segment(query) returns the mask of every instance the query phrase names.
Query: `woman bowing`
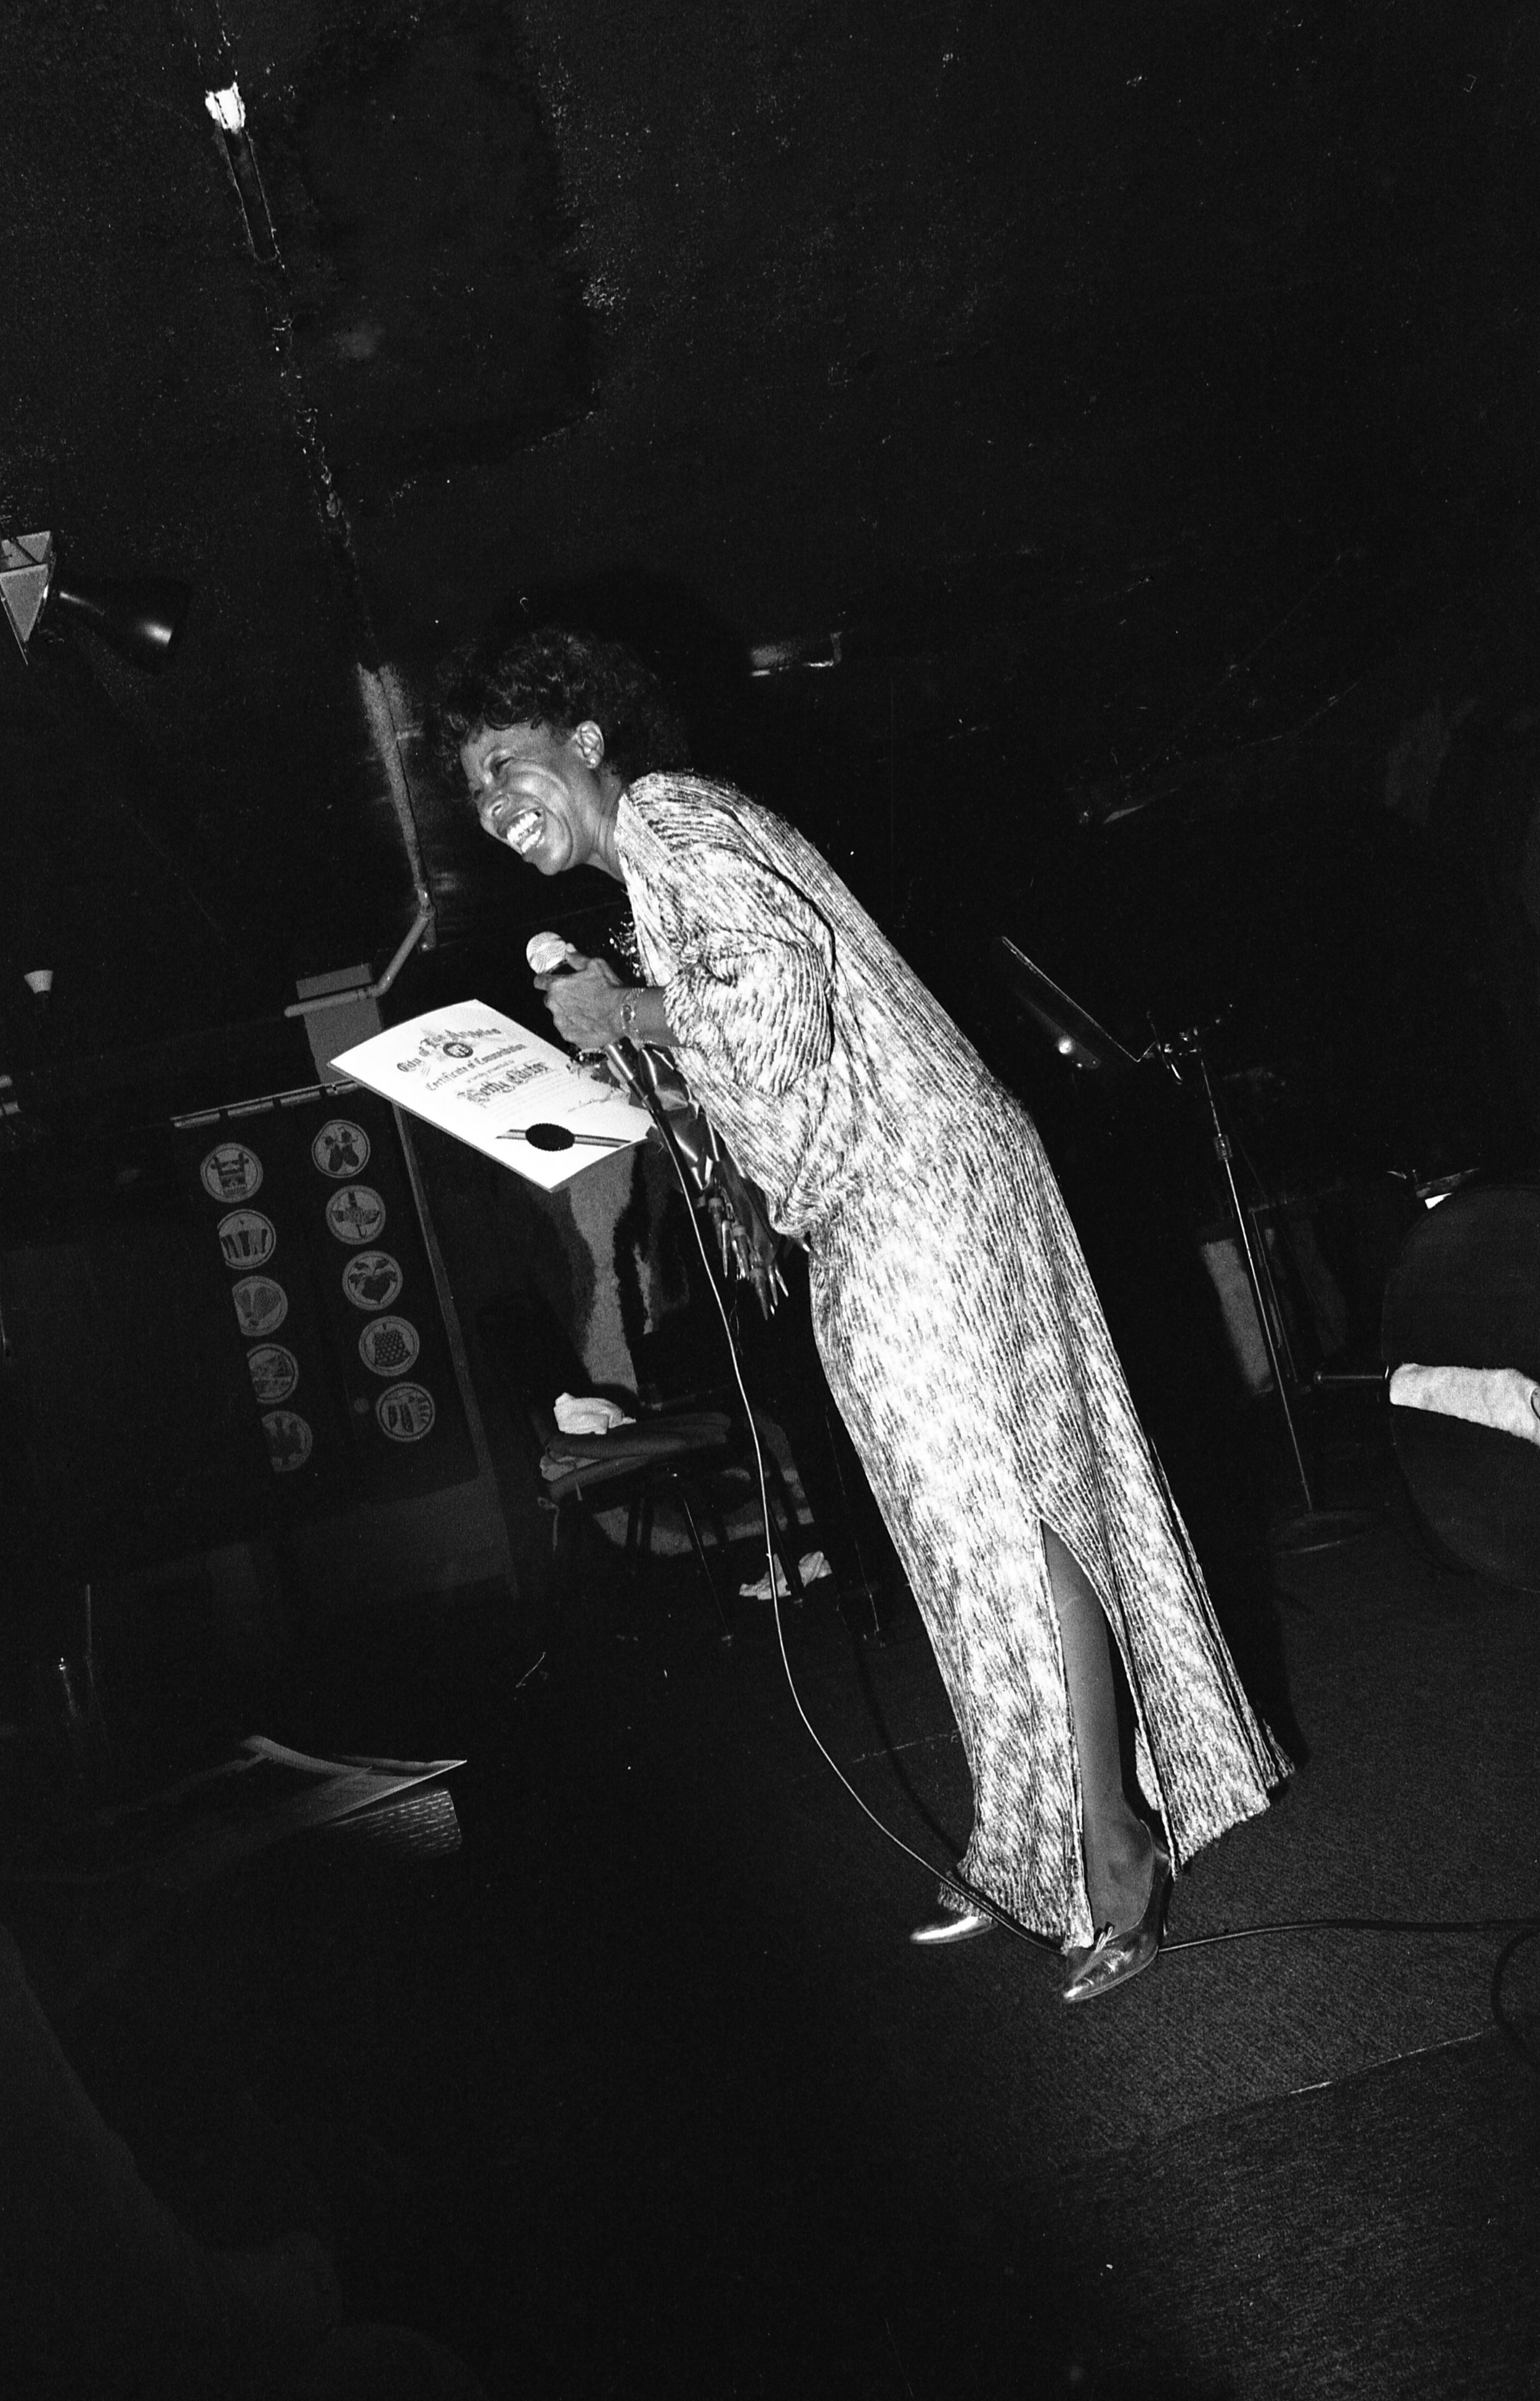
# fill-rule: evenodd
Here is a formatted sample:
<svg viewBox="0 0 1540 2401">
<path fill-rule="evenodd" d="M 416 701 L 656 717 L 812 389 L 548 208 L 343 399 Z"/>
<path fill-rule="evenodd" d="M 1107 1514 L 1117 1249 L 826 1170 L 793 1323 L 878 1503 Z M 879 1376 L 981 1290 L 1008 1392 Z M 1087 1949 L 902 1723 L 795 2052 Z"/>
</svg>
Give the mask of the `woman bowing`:
<svg viewBox="0 0 1540 2401">
<path fill-rule="evenodd" d="M 1247 1704 L 1188 1540 L 1138 1418 L 1085 1265 L 1033 1124 L 809 841 L 731 787 L 681 770 L 673 715 L 655 679 L 620 646 L 549 627 L 451 663 L 435 704 L 438 747 L 462 771 L 484 830 L 545 876 L 594 865 L 626 887 L 644 981 L 627 983 L 603 960 L 538 979 L 560 1036 L 589 1051 L 629 1038 L 666 1049 L 743 1170 L 762 1188 L 772 1225 L 807 1249 L 814 1334 L 825 1373 L 905 1569 L 955 1712 L 974 1788 L 974 1822 L 959 1879 L 1065 1950 L 1064 1998 L 1074 2003 L 1111 1991 L 1155 1958 L 1172 1868 L 1265 1803 L 1288 1764 Z M 937 1917 L 913 1930 L 919 1944 L 953 1943 L 988 1931 L 996 1920 L 964 1892 L 944 1886 Z M 1128 1801 L 1120 1755 L 1115 1685 L 1121 1674 L 1132 1699 L 1137 1781 L 1158 1832 Z"/>
</svg>

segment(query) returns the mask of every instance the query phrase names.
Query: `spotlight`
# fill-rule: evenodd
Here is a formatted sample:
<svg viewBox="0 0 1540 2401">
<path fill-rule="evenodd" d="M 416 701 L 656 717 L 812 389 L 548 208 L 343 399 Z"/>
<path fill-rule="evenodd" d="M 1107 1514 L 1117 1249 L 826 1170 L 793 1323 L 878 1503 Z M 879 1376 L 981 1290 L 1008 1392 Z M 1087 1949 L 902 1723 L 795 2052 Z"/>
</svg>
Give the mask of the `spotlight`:
<svg viewBox="0 0 1540 2401">
<path fill-rule="evenodd" d="M 191 587 L 177 580 L 157 576 L 113 580 L 61 579 L 52 532 L 47 531 L 0 539 L 0 601 L 25 664 L 31 639 L 45 617 L 58 616 L 87 628 L 139 669 L 154 672 L 164 666 L 176 648 L 191 597 Z"/>
</svg>

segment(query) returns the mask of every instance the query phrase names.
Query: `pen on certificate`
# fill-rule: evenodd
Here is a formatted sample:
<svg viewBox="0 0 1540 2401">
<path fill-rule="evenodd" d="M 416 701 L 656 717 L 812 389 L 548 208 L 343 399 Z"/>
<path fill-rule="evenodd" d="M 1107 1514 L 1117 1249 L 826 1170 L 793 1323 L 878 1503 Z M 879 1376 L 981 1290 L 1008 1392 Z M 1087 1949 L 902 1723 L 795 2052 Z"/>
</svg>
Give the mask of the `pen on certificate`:
<svg viewBox="0 0 1540 2401">
<path fill-rule="evenodd" d="M 552 1124 L 537 1124 L 527 1128 L 503 1129 L 497 1138 L 526 1140 L 537 1148 L 553 1151 L 579 1145 L 606 1147 L 628 1147 L 631 1137 L 589 1133 L 577 1133 L 568 1129 Z"/>
</svg>

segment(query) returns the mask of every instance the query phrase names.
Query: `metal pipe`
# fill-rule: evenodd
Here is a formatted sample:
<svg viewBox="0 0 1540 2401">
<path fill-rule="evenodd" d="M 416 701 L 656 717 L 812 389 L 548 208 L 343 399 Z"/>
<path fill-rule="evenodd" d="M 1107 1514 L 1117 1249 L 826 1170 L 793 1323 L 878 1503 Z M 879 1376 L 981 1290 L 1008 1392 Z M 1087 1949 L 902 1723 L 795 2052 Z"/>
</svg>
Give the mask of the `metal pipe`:
<svg viewBox="0 0 1540 2401">
<path fill-rule="evenodd" d="M 285 1017 L 301 1017 L 361 1000 L 377 998 L 388 990 L 412 950 L 431 934 L 435 916 L 434 900 L 426 876 L 410 789 L 402 754 L 400 724 L 401 693 L 392 671 L 387 667 L 377 672 L 360 661 L 356 667 L 362 705 L 375 751 L 381 763 L 411 871 L 417 912 L 414 924 L 382 975 L 373 982 L 287 1006 Z"/>
<path fill-rule="evenodd" d="M 367 722 L 383 770 L 407 856 L 418 907 L 431 914 L 433 904 L 422 857 L 414 803 L 402 749 L 402 695 L 398 679 L 388 664 L 376 670 L 360 662 L 356 670 Z"/>
<path fill-rule="evenodd" d="M 288 1005 L 283 1011 L 285 1018 L 303 1017 L 327 1009 L 381 996 L 391 986 L 406 959 L 432 924 L 434 913 L 431 899 L 420 900 L 417 915 L 383 973 L 372 982 Z"/>
<path fill-rule="evenodd" d="M 297 1106 L 325 1095 L 329 1097 L 359 1089 L 355 1081 L 350 1079 L 334 1083 L 315 1083 L 231 1104 L 224 1104 L 214 1108 L 173 1117 L 170 1121 L 174 1130 L 181 1131 L 211 1125 L 223 1118 L 237 1119 L 275 1109 Z"/>
</svg>

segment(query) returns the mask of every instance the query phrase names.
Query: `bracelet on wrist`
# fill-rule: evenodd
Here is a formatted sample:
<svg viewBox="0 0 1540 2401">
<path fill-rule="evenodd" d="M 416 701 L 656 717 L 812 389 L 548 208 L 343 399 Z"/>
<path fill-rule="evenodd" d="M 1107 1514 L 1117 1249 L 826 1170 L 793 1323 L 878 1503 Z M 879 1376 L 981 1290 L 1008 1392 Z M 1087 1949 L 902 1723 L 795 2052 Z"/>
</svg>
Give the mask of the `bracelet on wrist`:
<svg viewBox="0 0 1540 2401">
<path fill-rule="evenodd" d="M 626 988 L 621 999 L 620 1012 L 622 1038 L 634 1038 L 635 1024 L 639 994 L 635 988 Z"/>
</svg>

